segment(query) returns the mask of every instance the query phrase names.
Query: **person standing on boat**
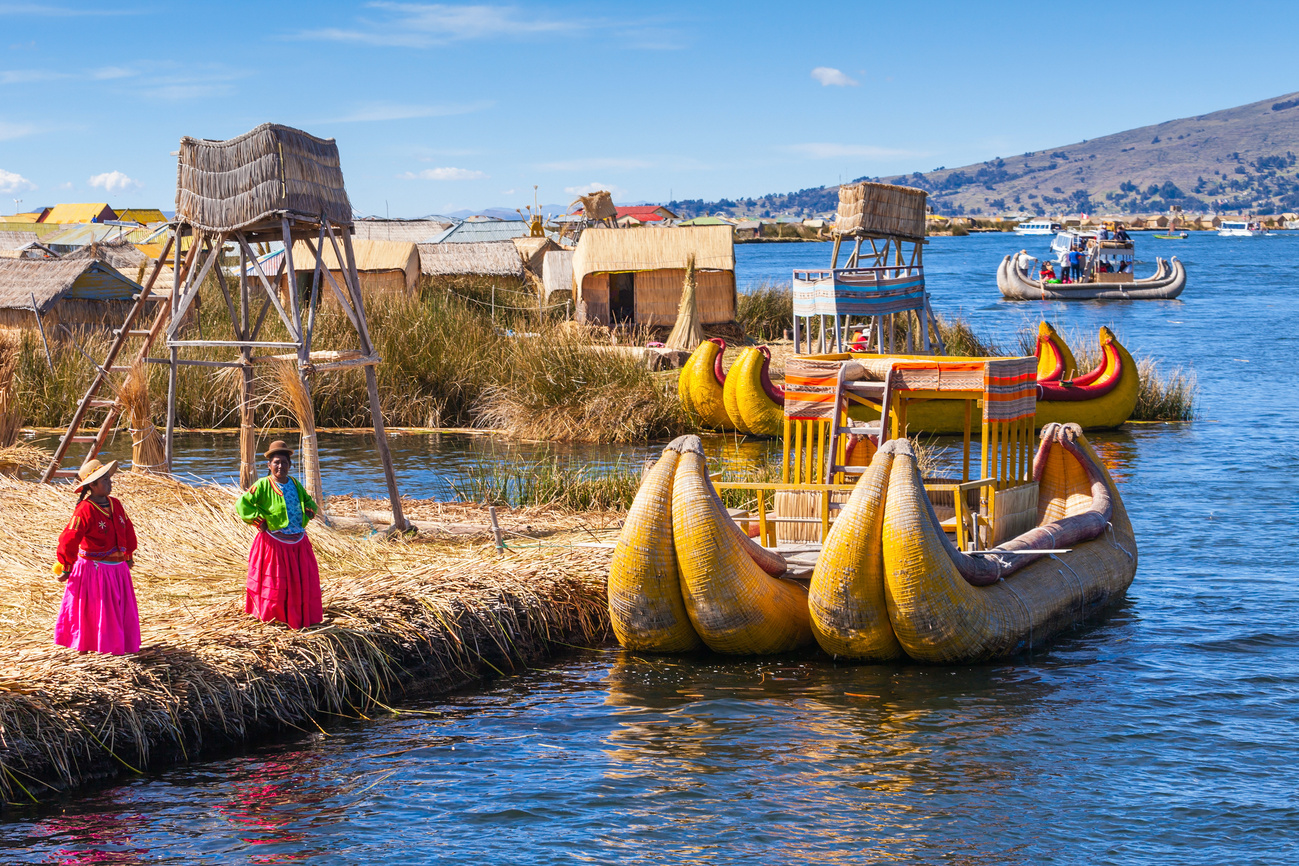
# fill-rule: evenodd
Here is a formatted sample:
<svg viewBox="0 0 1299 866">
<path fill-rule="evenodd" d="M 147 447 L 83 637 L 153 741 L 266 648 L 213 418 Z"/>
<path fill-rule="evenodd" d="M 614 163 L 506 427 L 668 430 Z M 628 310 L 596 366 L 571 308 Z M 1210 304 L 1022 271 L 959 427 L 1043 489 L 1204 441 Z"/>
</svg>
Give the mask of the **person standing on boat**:
<svg viewBox="0 0 1299 866">
<path fill-rule="evenodd" d="M 1081 275 L 1081 254 L 1075 245 L 1068 254 L 1069 278 L 1074 282 L 1079 282 Z"/>
<path fill-rule="evenodd" d="M 116 460 L 106 465 L 92 458 L 78 470 L 78 482 L 74 488 L 80 495 L 72 517 L 59 538 L 54 573 L 66 586 L 55 628 L 55 643 L 83 652 L 96 652 L 120 655 L 139 652 L 141 639 L 138 610 L 130 573 L 137 545 L 134 528 L 120 501 L 110 496 Z"/>
<path fill-rule="evenodd" d="M 318 566 L 311 542 L 305 531 L 306 524 L 318 514 L 318 506 L 303 487 L 290 474 L 293 452 L 282 440 L 275 440 L 266 451 L 269 474 L 256 482 L 236 503 L 236 511 L 241 519 L 259 529 L 250 550 L 244 610 L 264 622 L 282 621 L 292 628 L 305 628 L 323 621 L 321 590 Z"/>
</svg>

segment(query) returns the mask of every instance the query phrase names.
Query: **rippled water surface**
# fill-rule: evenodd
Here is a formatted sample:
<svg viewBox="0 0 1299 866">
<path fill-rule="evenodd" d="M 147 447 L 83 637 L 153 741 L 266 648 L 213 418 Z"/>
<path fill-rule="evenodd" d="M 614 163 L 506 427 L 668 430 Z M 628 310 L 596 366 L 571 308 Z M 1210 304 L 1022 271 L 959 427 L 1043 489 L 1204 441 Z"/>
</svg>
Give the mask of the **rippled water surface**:
<svg viewBox="0 0 1299 866">
<path fill-rule="evenodd" d="M 995 236 L 933 239 L 925 257 L 938 312 L 958 310 L 1011 347 L 1015 330 L 1045 316 L 1089 340 L 1107 323 L 1134 352 L 1193 369 L 1200 379 L 1199 421 L 1177 425 L 1136 425 L 1094 438 L 1118 478 L 1139 539 L 1141 566 L 1127 600 L 1106 619 L 1013 662 L 964 668 L 836 665 L 819 655 L 771 660 L 645 657 L 614 651 L 578 653 L 549 668 L 517 674 L 478 691 L 415 704 L 413 712 L 354 723 L 224 760 L 157 773 L 38 812 L 12 812 L 0 827 L 0 863 L 658 863 L 663 862 L 1294 863 L 1299 825 L 1294 769 L 1299 763 L 1299 573 L 1294 562 L 1299 505 L 1296 395 L 1299 237 L 1165 241 L 1137 235 L 1140 258 L 1177 253 L 1188 265 L 1189 287 L 1181 300 L 1163 302 L 1010 304 L 999 300 L 993 276 L 1001 256 L 1025 246 L 1044 254 L 1048 239 Z M 412 495 L 436 495 L 439 483 L 491 447 L 486 441 L 397 439 L 404 481 Z M 823 265 L 827 245 L 738 246 L 741 285 L 788 277 L 791 267 Z M 329 468 L 326 486 L 378 493 L 358 452 L 353 469 Z M 601 449 L 563 454 L 596 462 L 637 461 L 646 449 Z"/>
</svg>

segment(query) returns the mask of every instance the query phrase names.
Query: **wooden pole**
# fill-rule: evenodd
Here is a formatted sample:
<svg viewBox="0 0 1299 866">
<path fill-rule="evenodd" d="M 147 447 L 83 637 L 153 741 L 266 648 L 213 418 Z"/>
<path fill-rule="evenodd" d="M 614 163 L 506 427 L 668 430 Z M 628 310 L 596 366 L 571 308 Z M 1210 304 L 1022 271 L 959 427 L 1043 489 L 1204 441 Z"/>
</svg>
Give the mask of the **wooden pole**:
<svg viewBox="0 0 1299 866">
<path fill-rule="evenodd" d="M 286 282 L 289 292 L 291 314 L 297 337 L 295 370 L 306 395 L 305 417 L 301 419 L 301 437 L 302 467 L 308 492 L 321 508 L 327 510 L 320 470 L 319 451 L 314 421 L 314 402 L 312 398 L 312 384 L 307 372 L 310 366 L 310 355 L 303 327 L 296 268 L 292 258 L 292 236 L 290 220 L 283 216 L 281 223 L 286 265 Z M 321 264 L 321 250 L 315 249 L 315 277 L 318 278 Z M 322 518 L 328 523 L 327 514 L 321 514 Z"/>
<path fill-rule="evenodd" d="M 240 387 L 240 485 L 242 489 L 248 490 L 257 481 L 257 469 L 255 461 L 255 423 L 253 407 L 254 389 L 254 377 L 251 358 L 251 348 L 245 347 L 240 350 L 242 364 Z M 251 299 L 248 280 L 246 246 L 239 243 L 239 276 L 240 310 L 238 333 L 241 340 L 251 339 L 250 303 Z"/>
<path fill-rule="evenodd" d="M 365 371 L 376 444 L 382 463 L 389 492 L 394 529 L 405 532 L 410 527 L 404 516 L 386 433 L 377 385 L 377 377 L 374 365 L 365 365 Z M 374 350 L 370 337 L 361 294 L 350 233 L 344 231 L 343 238 L 347 268 L 346 280 L 353 295 L 353 302 L 360 326 L 358 333 L 362 344 L 362 351 L 367 355 L 374 355 Z"/>
</svg>

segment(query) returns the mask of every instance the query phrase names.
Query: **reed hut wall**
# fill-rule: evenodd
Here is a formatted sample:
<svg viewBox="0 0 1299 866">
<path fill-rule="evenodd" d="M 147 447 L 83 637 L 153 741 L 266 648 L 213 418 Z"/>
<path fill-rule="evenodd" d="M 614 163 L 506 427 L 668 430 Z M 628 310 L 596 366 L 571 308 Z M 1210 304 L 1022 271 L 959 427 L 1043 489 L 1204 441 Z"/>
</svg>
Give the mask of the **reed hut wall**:
<svg viewBox="0 0 1299 866">
<path fill-rule="evenodd" d="M 556 292 L 573 292 L 573 250 L 555 249 L 544 254 L 542 266 L 542 280 L 544 288 L 544 298 L 547 303 Z"/>
<path fill-rule="evenodd" d="M 734 322 L 736 306 L 733 231 L 729 225 L 716 226 L 627 229 L 588 228 L 583 232 L 573 257 L 573 284 L 576 288 L 579 320 L 597 324 L 610 323 L 610 273 L 632 273 L 634 295 L 633 316 L 636 324 L 670 325 L 675 321 L 688 257 L 694 256 L 698 275 L 698 300 L 702 323 L 712 325 Z"/>
</svg>

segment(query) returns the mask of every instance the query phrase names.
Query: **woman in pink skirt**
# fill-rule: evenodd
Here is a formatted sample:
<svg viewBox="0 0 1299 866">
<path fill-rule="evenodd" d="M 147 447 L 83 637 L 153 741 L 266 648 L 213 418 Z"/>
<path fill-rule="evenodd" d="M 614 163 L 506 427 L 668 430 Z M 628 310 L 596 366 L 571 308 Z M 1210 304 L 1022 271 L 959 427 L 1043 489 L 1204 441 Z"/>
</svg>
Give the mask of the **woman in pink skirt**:
<svg viewBox="0 0 1299 866">
<path fill-rule="evenodd" d="M 259 480 L 237 500 L 236 510 L 242 520 L 260 529 L 250 549 L 245 610 L 263 621 L 281 621 L 293 628 L 304 628 L 323 621 L 320 580 L 318 566 L 310 540 L 305 532 L 306 525 L 317 513 L 318 507 L 302 486 L 290 476 L 292 452 L 284 442 L 277 440 L 267 449 L 269 476 Z"/>
<path fill-rule="evenodd" d="M 78 470 L 80 498 L 73 515 L 59 539 L 55 574 L 67 583 L 55 630 L 55 643 L 84 652 L 90 651 L 120 655 L 137 652 L 140 647 L 140 631 L 138 611 L 130 573 L 137 544 L 133 525 L 119 500 L 110 496 L 116 460 L 105 465 L 92 458 Z"/>
</svg>

